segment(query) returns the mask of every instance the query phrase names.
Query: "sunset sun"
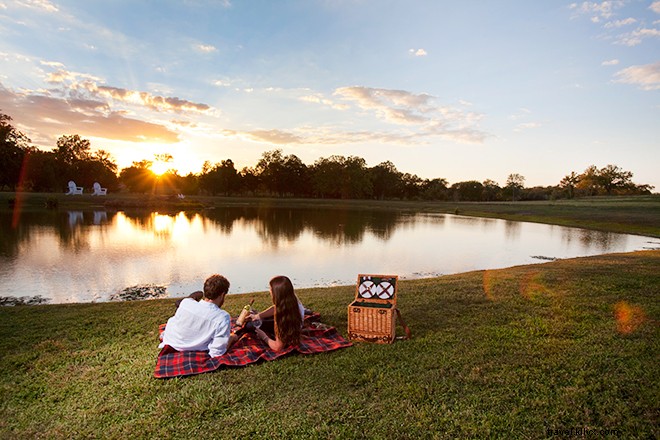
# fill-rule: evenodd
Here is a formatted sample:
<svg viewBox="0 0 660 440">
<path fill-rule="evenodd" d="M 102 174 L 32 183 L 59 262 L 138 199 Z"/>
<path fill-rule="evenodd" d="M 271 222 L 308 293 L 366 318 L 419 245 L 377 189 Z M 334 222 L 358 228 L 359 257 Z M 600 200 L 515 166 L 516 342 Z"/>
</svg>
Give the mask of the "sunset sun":
<svg viewBox="0 0 660 440">
<path fill-rule="evenodd" d="M 165 162 L 157 161 L 152 164 L 150 168 L 152 172 L 158 176 L 159 176 L 167 172 L 170 164 Z"/>
</svg>

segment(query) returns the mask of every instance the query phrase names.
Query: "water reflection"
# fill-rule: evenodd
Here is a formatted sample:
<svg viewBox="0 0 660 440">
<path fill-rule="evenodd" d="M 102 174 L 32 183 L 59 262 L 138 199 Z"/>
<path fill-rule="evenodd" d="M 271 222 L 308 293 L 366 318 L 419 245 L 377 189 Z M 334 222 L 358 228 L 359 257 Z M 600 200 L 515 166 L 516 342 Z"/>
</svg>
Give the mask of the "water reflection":
<svg viewBox="0 0 660 440">
<path fill-rule="evenodd" d="M 0 297 L 20 297 L 39 294 L 55 302 L 75 302 L 102 301 L 119 298 L 128 286 L 145 286 L 166 286 L 168 296 L 182 296 L 199 289 L 206 276 L 215 272 L 226 274 L 232 283 L 231 293 L 267 290 L 267 279 L 276 274 L 288 274 L 299 287 L 353 283 L 357 273 L 397 273 L 404 279 L 539 262 L 551 259 L 642 249 L 649 238 L 536 224 L 438 214 L 410 214 L 384 210 L 302 209 L 245 206 L 221 208 L 200 213 L 147 213 L 139 211 L 56 211 L 38 210 L 22 213 L 18 227 L 12 228 L 12 212 L 0 211 Z"/>
</svg>

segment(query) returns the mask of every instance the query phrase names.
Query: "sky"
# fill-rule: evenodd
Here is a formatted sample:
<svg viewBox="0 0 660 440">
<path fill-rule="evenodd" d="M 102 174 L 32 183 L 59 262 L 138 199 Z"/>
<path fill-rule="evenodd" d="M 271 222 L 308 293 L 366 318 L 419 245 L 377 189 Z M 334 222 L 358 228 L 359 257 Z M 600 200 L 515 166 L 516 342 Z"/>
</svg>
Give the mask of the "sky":
<svg viewBox="0 0 660 440">
<path fill-rule="evenodd" d="M 264 152 L 281 149 L 284 155 L 295 155 L 308 165 L 333 155 L 362 157 L 370 167 L 390 160 L 399 171 L 428 179 L 445 178 L 450 183 L 491 179 L 503 186 L 512 172 L 525 176 L 525 186 L 555 185 L 569 173 L 613 164 L 633 173 L 633 182 L 652 185 L 660 193 L 660 1 L 461 0 L 151 0 L 0 0 L 0 111 L 39 148 L 52 150 L 60 136 L 77 134 L 91 142 L 92 150 L 106 150 L 121 168 L 163 153 L 174 157 L 171 166 L 182 174 L 201 172 L 203 163 L 232 159 L 237 169 L 255 166 Z"/>
</svg>

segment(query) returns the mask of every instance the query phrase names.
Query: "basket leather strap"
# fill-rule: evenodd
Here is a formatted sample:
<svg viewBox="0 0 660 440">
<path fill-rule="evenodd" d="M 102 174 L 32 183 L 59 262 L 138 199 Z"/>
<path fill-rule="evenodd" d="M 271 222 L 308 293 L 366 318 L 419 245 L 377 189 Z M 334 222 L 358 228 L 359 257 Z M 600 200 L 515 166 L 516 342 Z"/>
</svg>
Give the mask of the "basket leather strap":
<svg viewBox="0 0 660 440">
<path fill-rule="evenodd" d="M 397 339 L 410 339 L 411 337 L 411 332 L 410 330 L 403 319 L 400 310 L 396 307 L 396 312 L 399 323 L 400 323 L 404 330 L 406 335 L 405 336 L 397 337 Z"/>
</svg>

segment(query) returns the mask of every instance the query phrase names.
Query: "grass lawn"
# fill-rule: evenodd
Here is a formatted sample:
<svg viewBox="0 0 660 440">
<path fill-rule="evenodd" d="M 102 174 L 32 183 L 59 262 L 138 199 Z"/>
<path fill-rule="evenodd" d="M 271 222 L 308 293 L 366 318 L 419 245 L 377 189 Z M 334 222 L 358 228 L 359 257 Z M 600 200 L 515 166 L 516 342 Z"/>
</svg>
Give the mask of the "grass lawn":
<svg viewBox="0 0 660 440">
<path fill-rule="evenodd" d="M 398 302 L 414 338 L 385 346 L 361 343 L 339 351 L 309 356 L 294 355 L 277 361 L 179 379 L 159 380 L 152 378 L 157 350 L 157 327 L 173 313 L 174 300 L 87 304 L 0 307 L 0 438 L 336 438 L 401 439 L 446 438 L 551 438 L 557 433 L 564 439 L 578 428 L 597 434 L 643 439 L 660 437 L 660 345 L 658 320 L 660 316 L 660 250 L 633 253 L 561 260 L 543 264 L 401 282 Z M 325 322 L 346 333 L 347 306 L 354 297 L 354 286 L 299 290 L 299 296 L 307 306 L 320 312 Z M 267 304 L 267 293 L 229 296 L 225 308 L 233 314 L 252 296 L 259 308 Z"/>
</svg>

